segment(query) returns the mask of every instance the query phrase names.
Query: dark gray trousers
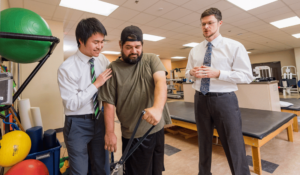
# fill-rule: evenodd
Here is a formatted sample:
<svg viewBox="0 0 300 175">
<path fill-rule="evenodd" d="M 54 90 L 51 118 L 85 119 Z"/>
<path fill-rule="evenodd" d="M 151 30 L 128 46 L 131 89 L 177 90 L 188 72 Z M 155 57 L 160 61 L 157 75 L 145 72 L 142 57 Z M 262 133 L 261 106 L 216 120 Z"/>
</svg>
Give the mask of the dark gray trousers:
<svg viewBox="0 0 300 175">
<path fill-rule="evenodd" d="M 194 97 L 195 104 L 195 116 L 197 127 L 198 134 L 199 154 L 199 175 L 211 175 L 212 148 L 212 144 L 214 125 L 216 128 L 218 133 L 228 161 L 231 171 L 233 175 L 250 175 L 250 173 L 246 157 L 244 141 L 242 133 L 242 127 L 240 110 L 239 110 L 237 97 L 234 92 L 218 95 L 219 96 L 207 95 L 205 96 L 200 93 L 197 90 Z"/>
<path fill-rule="evenodd" d="M 92 172 L 93 175 L 105 175 L 105 160 L 104 137 L 105 132 L 104 117 L 101 112 L 100 118 L 97 120 L 81 118 L 70 117 L 66 117 L 65 121 L 65 125 L 63 130 L 64 138 L 68 152 L 69 157 L 70 169 L 70 175 L 87 175 L 88 171 L 88 159 L 90 159 Z"/>
<path fill-rule="evenodd" d="M 124 170 L 124 175 L 162 175 L 162 172 L 165 171 L 164 164 L 164 129 L 161 129 L 161 130 L 157 132 L 147 136 L 145 140 L 142 143 L 133 153 L 128 159 L 125 163 L 123 170 Z M 127 138 L 122 137 L 122 152 L 124 152 L 128 143 L 130 139 L 125 139 Z M 141 138 L 135 138 L 132 143 L 130 149 L 138 142 Z"/>
</svg>

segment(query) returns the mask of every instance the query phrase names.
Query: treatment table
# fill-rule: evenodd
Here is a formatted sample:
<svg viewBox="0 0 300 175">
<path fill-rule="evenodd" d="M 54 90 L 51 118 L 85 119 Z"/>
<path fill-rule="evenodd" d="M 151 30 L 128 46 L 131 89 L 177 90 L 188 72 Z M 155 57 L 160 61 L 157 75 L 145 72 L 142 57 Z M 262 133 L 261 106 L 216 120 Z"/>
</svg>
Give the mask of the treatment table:
<svg viewBox="0 0 300 175">
<path fill-rule="evenodd" d="M 251 146 L 252 154 L 253 166 L 254 172 L 260 175 L 262 174 L 261 158 L 260 153 L 260 147 L 262 146 L 284 130 L 287 129 L 288 141 L 293 142 L 293 119 L 295 114 L 272 111 L 250 109 L 244 108 L 240 108 L 242 121 L 242 130 L 245 144 Z M 197 131 L 194 112 L 194 103 L 179 101 L 175 102 L 171 102 L 167 103 L 173 124 L 182 127 Z M 218 136 L 216 129 L 214 129 L 214 136 Z"/>
<path fill-rule="evenodd" d="M 289 102 L 289 103 L 293 103 L 295 105 L 288 107 L 281 107 L 281 112 L 284 112 L 296 114 L 296 116 L 294 118 L 293 128 L 295 132 L 298 132 L 299 131 L 298 122 L 297 116 L 299 116 L 300 114 L 300 99 L 293 98 L 291 99 L 280 99 L 280 101 Z"/>
</svg>

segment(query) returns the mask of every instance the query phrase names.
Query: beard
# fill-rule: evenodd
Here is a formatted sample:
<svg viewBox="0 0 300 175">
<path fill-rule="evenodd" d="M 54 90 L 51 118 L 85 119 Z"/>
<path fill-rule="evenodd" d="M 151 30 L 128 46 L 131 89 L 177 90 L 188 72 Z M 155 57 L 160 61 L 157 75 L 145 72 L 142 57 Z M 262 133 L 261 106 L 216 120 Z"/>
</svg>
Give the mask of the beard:
<svg viewBox="0 0 300 175">
<path fill-rule="evenodd" d="M 206 38 L 209 38 L 213 36 L 215 34 L 216 34 L 217 31 L 215 31 L 215 32 L 208 36 L 205 36 L 204 34 L 202 35 Z"/>
<path fill-rule="evenodd" d="M 122 52 L 124 51 L 121 51 L 122 58 L 124 61 L 125 62 L 129 64 L 134 64 L 138 63 L 141 59 L 143 55 L 143 53 L 142 51 L 140 55 L 136 54 L 131 54 L 127 56 Z M 133 55 L 136 55 L 137 57 L 132 59 L 129 57 Z"/>
</svg>

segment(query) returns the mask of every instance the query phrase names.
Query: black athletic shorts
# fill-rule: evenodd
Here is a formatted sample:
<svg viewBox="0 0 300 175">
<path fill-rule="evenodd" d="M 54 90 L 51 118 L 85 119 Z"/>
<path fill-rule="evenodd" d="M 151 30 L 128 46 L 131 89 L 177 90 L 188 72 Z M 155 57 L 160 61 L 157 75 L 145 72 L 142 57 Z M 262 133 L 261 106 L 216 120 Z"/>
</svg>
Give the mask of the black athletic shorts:
<svg viewBox="0 0 300 175">
<path fill-rule="evenodd" d="M 164 129 L 161 130 L 153 134 L 147 136 L 147 137 L 142 143 L 135 151 L 127 160 L 123 168 L 124 175 L 162 175 L 162 171 L 164 171 Z M 122 136 L 122 151 L 124 152 L 125 149 L 129 140 L 130 139 L 123 138 Z M 135 145 L 139 140 L 141 138 L 135 138 L 132 143 L 131 147 Z"/>
</svg>

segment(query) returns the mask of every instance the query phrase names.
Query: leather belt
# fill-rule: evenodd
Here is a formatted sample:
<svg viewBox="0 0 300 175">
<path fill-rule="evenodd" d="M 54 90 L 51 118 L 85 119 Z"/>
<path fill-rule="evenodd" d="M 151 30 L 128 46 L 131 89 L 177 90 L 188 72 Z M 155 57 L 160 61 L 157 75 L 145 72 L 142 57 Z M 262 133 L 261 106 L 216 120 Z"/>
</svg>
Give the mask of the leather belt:
<svg viewBox="0 0 300 175">
<path fill-rule="evenodd" d="M 218 92 L 220 93 L 208 92 L 208 93 L 204 95 L 204 94 L 201 93 L 203 92 L 198 92 L 199 95 L 204 96 L 222 96 L 223 95 L 233 93 L 231 92 L 223 92 L 225 93 Z"/>
<path fill-rule="evenodd" d="M 95 114 L 85 114 L 83 115 L 66 115 L 66 117 L 80 118 L 89 119 L 95 119 Z"/>
</svg>

